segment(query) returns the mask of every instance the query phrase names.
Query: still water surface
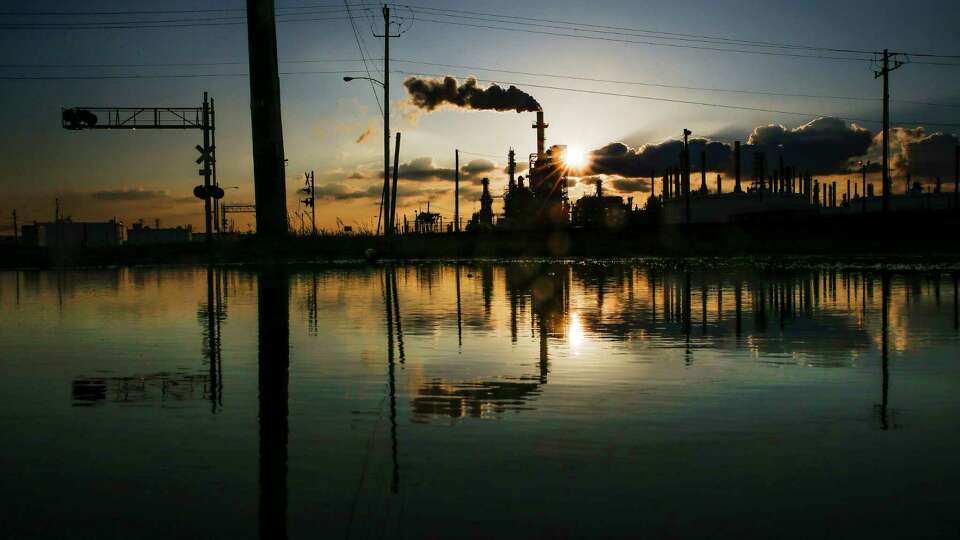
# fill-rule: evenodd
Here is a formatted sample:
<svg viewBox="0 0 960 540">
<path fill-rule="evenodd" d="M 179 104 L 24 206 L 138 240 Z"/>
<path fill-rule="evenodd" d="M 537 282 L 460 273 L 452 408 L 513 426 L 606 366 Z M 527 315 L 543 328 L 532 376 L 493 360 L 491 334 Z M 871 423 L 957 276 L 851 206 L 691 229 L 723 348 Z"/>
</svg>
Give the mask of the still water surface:
<svg viewBox="0 0 960 540">
<path fill-rule="evenodd" d="M 182 268 L 0 273 L 0 537 L 21 538 L 558 538 L 750 536 L 787 537 L 957 537 L 960 444 L 960 367 L 956 273 L 943 272 L 688 270 L 633 264 L 462 263 L 369 267 L 275 268 L 266 270 Z"/>
</svg>

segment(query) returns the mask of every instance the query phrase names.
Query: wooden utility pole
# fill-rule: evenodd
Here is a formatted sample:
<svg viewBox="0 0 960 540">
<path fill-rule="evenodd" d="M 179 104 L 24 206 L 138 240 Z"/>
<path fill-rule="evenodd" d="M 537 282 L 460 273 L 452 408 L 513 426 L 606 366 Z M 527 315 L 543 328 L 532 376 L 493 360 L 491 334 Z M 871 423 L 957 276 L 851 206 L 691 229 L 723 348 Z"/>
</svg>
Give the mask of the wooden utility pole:
<svg viewBox="0 0 960 540">
<path fill-rule="evenodd" d="M 889 212 L 890 208 L 891 184 L 889 172 L 889 72 L 899 68 L 904 62 L 894 59 L 891 67 L 890 60 L 900 54 L 896 53 L 890 54 L 887 48 L 882 51 L 882 67 L 880 71 L 875 71 L 875 78 L 883 77 L 883 123 L 882 142 L 883 146 L 882 153 L 882 212 Z"/>
<path fill-rule="evenodd" d="M 460 232 L 459 203 L 459 183 L 460 179 L 459 166 L 459 150 L 455 148 L 455 194 L 454 217 L 454 228 L 455 232 Z M 511 181 L 512 179 L 512 168 L 511 170 Z"/>
<path fill-rule="evenodd" d="M 13 223 L 14 235 L 14 243 L 17 244 L 19 243 L 19 235 L 16 208 L 12 212 Z"/>
<path fill-rule="evenodd" d="M 279 84 L 274 0 L 247 0 L 247 19 L 252 142 L 254 172 L 257 234 L 263 237 L 280 237 L 288 234 L 285 183 L 285 166 Z"/>
<path fill-rule="evenodd" d="M 396 135 L 396 142 L 393 169 L 393 182 L 391 194 L 390 213 L 390 230 L 393 235 L 396 231 L 396 209 L 397 201 L 398 179 L 399 155 L 400 149 L 401 135 L 398 131 Z"/>
<path fill-rule="evenodd" d="M 204 92 L 202 108 L 202 124 L 203 146 L 201 158 L 203 168 L 200 172 L 203 177 L 203 184 L 205 193 L 204 202 L 205 244 L 209 248 L 212 242 L 212 203 L 210 194 L 211 192 L 212 168 L 210 152 L 211 144 L 210 113 L 210 106 L 207 92 Z"/>
<path fill-rule="evenodd" d="M 690 202 L 690 165 L 689 142 L 688 137 L 692 132 L 687 129 L 683 129 L 683 158 L 682 185 L 681 189 L 684 197 L 685 219 L 685 224 L 690 224 L 691 219 Z"/>
</svg>

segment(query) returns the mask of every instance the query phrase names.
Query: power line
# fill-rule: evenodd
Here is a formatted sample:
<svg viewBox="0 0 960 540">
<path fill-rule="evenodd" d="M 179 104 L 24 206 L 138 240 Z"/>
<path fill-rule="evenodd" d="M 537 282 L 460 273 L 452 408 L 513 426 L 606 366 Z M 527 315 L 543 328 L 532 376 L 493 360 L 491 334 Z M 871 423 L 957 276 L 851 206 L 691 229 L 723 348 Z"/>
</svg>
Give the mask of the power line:
<svg viewBox="0 0 960 540">
<path fill-rule="evenodd" d="M 607 79 L 569 75 L 564 75 L 513 70 L 485 67 L 397 59 L 396 62 L 462 69 L 473 69 L 481 71 L 496 72 L 532 76 L 627 85 L 646 86 L 664 88 L 727 93 L 808 98 L 856 101 L 882 101 L 883 98 L 790 93 L 757 90 L 739 89 L 730 89 L 711 87 L 703 87 L 634 81 Z M 960 104 L 946 104 L 907 100 L 891 100 L 903 103 L 954 108 L 960 108 Z"/>
<path fill-rule="evenodd" d="M 761 90 L 704 87 L 640 81 L 621 80 L 505 69 L 501 68 L 430 62 L 408 59 L 397 59 L 396 62 L 419 65 L 464 69 L 538 77 L 542 77 L 580 81 L 698 91 L 752 95 L 873 102 L 883 100 L 877 97 L 843 96 L 836 95 L 792 93 Z M 152 67 L 187 67 L 191 66 L 204 67 L 226 65 L 246 65 L 247 61 L 222 61 L 220 62 L 202 62 L 111 64 L 0 64 L 0 68 L 129 68 Z M 365 71 L 357 70 L 299 72 L 287 72 L 284 74 L 331 74 L 365 72 L 370 77 L 368 62 L 378 60 L 364 57 L 361 46 L 362 59 L 306 59 L 279 61 L 282 64 L 323 63 L 364 63 Z M 68 80 L 76 77 L 68 76 L 0 76 L 0 80 Z M 960 104 L 937 103 L 927 101 L 899 99 L 890 101 L 906 104 L 950 108 L 960 108 Z M 175 75 L 151 74 L 145 75 L 103 76 L 110 78 L 162 78 L 166 77 L 179 78 L 193 76 L 188 74 Z M 215 74 L 197 74 L 196 77 L 215 77 L 221 75 Z M 379 97 L 374 88 L 374 96 L 380 108 Z M 82 79 L 94 80 L 99 76 L 86 76 Z M 242 74 L 220 74 L 224 76 L 242 76 Z"/>
<path fill-rule="evenodd" d="M 437 16 L 469 18 L 480 20 L 490 20 L 477 17 L 467 17 L 462 14 L 494 18 L 494 22 L 510 22 L 502 19 L 541 22 L 566 25 L 575 28 L 595 28 L 607 30 L 617 30 L 635 33 L 626 35 L 644 34 L 654 36 L 665 36 L 660 39 L 678 39 L 683 38 L 695 41 L 721 42 L 759 47 L 810 50 L 829 52 L 859 54 L 873 54 L 877 51 L 861 49 L 846 49 L 802 44 L 739 39 L 720 36 L 674 32 L 577 22 L 550 19 L 471 11 L 439 8 L 425 6 L 402 4 L 395 5 L 403 5 L 416 12 L 427 13 Z M 911 56 L 958 59 L 960 55 L 949 55 L 929 53 L 914 53 L 902 51 L 897 51 Z M 584 30 L 600 33 L 600 30 Z M 458 15 L 441 15 L 444 13 L 450 13 Z"/>
<path fill-rule="evenodd" d="M 879 123 L 879 121 L 859 118 L 844 117 L 831 114 L 791 111 L 706 102 L 630 94 L 546 85 L 475 78 L 482 82 L 516 85 L 537 88 L 618 97 L 664 102 L 749 111 L 815 117 L 832 117 L 851 122 L 870 123 Z M 913 125 L 922 124 L 934 126 L 955 127 L 960 127 L 960 123 L 942 123 L 923 121 L 902 121 L 898 124 L 907 125 Z M 447 75 L 401 71 L 403 73 L 409 75 L 435 77 L 451 76 Z M 459 78 L 468 78 L 463 76 Z"/>
<path fill-rule="evenodd" d="M 52 80 L 107 80 L 130 79 L 205 78 L 230 77 L 248 77 L 249 73 L 220 73 L 216 74 L 158 74 L 136 75 L 108 75 L 80 76 L 0 76 L 0 80 L 10 81 L 25 80 L 35 80 L 39 81 Z M 295 71 L 279 72 L 278 75 L 287 75 L 346 74 L 363 74 L 365 70 L 340 70 L 336 71 Z"/>
<path fill-rule="evenodd" d="M 116 11 L 37 11 L 0 11 L 0 16 L 110 16 L 133 15 L 173 14 L 202 13 L 246 12 L 245 6 L 238 8 L 185 9 L 171 10 L 138 10 Z M 327 7 L 334 8 L 340 8 L 339 3 L 331 2 L 329 3 L 319 3 L 301 6 L 277 7 L 276 12 L 291 10 L 315 9 Z M 367 2 L 360 2 L 359 5 L 380 5 L 379 3 Z"/>
<path fill-rule="evenodd" d="M 239 21 L 209 22 L 197 22 L 149 24 L 150 23 L 128 25 L 118 22 L 91 23 L 90 25 L 77 25 L 69 23 L 58 24 L 53 22 L 46 26 L 37 25 L 32 23 L 14 24 L 0 24 L 0 29 L 15 30 L 88 30 L 121 29 L 168 28 L 182 28 L 227 26 L 246 25 L 246 19 Z M 276 23 L 293 23 L 348 20 L 348 17 L 319 17 L 317 18 L 276 19 Z"/>
<path fill-rule="evenodd" d="M 486 25 L 422 18 L 417 18 L 418 21 L 467 27 L 517 32 L 528 34 L 548 35 L 557 37 L 582 39 L 666 47 L 724 52 L 770 56 L 776 56 L 845 61 L 868 62 L 873 58 L 831 56 L 741 49 L 735 49 L 716 47 L 670 43 L 665 43 L 598 36 L 579 35 L 537 30 L 531 30 L 490 25 Z"/>
<path fill-rule="evenodd" d="M 346 8 L 349 18 L 351 27 L 353 31 L 356 43 L 358 47 L 366 74 L 368 78 L 368 81 L 379 110 L 383 115 L 383 105 L 381 105 L 374 83 L 367 64 L 365 52 L 363 47 L 361 44 L 360 36 L 353 18 L 348 0 L 344 0 L 344 5 Z"/>
</svg>

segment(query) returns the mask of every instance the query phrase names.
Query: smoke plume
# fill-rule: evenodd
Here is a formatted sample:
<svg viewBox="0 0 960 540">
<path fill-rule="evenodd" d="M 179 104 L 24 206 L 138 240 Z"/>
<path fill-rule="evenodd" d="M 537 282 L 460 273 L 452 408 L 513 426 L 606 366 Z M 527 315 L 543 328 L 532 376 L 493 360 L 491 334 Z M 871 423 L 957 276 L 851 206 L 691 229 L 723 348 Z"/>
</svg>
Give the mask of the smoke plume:
<svg viewBox="0 0 960 540">
<path fill-rule="evenodd" d="M 512 85 L 505 89 L 493 83 L 486 88 L 478 87 L 477 79 L 469 78 L 461 86 L 455 78 L 448 76 L 441 80 L 411 77 L 405 80 L 404 84 L 410 95 L 412 103 L 419 108 L 431 111 L 439 107 L 446 106 L 482 110 L 533 112 L 541 110 L 540 104 L 531 96 Z"/>
</svg>

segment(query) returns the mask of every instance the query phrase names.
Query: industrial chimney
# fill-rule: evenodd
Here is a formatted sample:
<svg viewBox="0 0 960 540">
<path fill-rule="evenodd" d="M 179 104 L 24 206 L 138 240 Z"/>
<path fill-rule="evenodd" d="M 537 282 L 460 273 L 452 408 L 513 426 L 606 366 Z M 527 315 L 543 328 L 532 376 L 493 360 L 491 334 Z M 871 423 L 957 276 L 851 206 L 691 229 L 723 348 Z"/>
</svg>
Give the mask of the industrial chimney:
<svg viewBox="0 0 960 540">
<path fill-rule="evenodd" d="M 544 158 L 545 152 L 545 129 L 549 125 L 544 123 L 544 116 L 542 110 L 537 110 L 537 122 L 532 127 L 537 130 L 537 159 L 540 160 Z"/>
</svg>

